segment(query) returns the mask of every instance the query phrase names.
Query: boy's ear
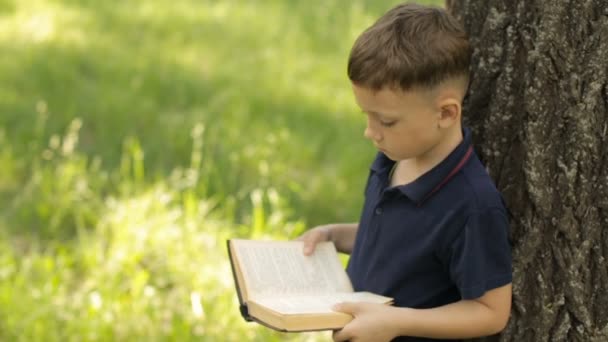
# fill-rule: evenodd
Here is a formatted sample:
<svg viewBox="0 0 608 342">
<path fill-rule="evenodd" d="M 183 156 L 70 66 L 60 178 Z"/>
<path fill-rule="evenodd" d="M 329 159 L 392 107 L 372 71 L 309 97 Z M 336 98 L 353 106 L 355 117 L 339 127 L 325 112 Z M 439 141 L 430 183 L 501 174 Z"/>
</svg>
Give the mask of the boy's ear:
<svg viewBox="0 0 608 342">
<path fill-rule="evenodd" d="M 461 104 L 459 100 L 453 97 L 449 97 L 441 100 L 438 105 L 440 110 L 438 124 L 440 128 L 449 128 L 454 124 L 460 122 L 461 110 Z"/>
</svg>

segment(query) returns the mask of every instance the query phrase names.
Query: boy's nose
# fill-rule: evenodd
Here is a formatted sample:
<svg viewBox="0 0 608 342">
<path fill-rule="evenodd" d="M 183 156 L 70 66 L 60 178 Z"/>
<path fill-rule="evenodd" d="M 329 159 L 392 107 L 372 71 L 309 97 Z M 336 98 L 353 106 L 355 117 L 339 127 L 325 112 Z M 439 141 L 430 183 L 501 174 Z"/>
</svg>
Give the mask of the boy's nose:
<svg viewBox="0 0 608 342">
<path fill-rule="evenodd" d="M 369 125 L 365 128 L 364 132 L 364 136 L 368 139 L 373 140 L 371 141 L 377 142 L 381 141 L 381 137 L 380 134 L 379 134 L 370 128 Z"/>
</svg>

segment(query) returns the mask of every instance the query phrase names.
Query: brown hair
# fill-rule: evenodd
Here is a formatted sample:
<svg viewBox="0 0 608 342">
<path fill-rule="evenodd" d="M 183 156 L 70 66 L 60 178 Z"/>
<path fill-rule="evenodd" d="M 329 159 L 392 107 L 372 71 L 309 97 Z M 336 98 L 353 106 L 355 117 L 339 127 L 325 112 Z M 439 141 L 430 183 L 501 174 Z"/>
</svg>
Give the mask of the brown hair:
<svg viewBox="0 0 608 342">
<path fill-rule="evenodd" d="M 468 81 L 469 66 L 471 57 L 471 49 L 465 31 L 461 24 L 444 9 L 414 4 L 401 4 L 390 10 L 359 36 L 351 50 L 348 63 L 348 76 L 354 84 L 376 90 L 386 87 L 398 87 L 404 90 L 416 87 L 431 88 L 452 77 L 464 77 Z"/>
</svg>

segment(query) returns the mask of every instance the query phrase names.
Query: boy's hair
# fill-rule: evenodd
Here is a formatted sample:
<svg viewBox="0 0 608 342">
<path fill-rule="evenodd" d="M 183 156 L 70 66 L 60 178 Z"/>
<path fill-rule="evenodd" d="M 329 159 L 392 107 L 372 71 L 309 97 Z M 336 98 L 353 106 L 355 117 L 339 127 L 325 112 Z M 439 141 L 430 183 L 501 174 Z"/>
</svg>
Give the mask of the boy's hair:
<svg viewBox="0 0 608 342">
<path fill-rule="evenodd" d="M 471 50 L 466 33 L 462 25 L 444 9 L 413 4 L 401 4 L 390 10 L 359 36 L 351 50 L 348 63 L 348 76 L 354 84 L 375 90 L 379 90 L 385 87 L 398 88 L 405 90 L 418 87 L 431 88 L 450 78 L 464 77 L 466 87 L 468 79 Z"/>
</svg>

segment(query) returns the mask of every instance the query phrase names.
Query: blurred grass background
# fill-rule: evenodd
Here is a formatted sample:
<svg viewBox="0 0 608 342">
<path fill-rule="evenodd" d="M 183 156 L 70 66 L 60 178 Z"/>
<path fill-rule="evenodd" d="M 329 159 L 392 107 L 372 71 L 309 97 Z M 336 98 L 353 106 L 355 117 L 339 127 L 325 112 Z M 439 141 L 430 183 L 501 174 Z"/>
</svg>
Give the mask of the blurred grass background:
<svg viewBox="0 0 608 342">
<path fill-rule="evenodd" d="M 356 36 L 398 0 L 156 0 L 152 1 L 46 0 L 0 0 L 0 341 L 299 341 L 328 339 L 327 333 L 279 334 L 241 319 L 225 250 L 225 239 L 234 237 L 290 239 L 318 223 L 358 220 L 363 185 L 375 150 L 362 137 L 364 121 L 354 103 L 345 71 L 347 55 Z M 418 2 L 441 4 L 440 0 Z"/>
</svg>

